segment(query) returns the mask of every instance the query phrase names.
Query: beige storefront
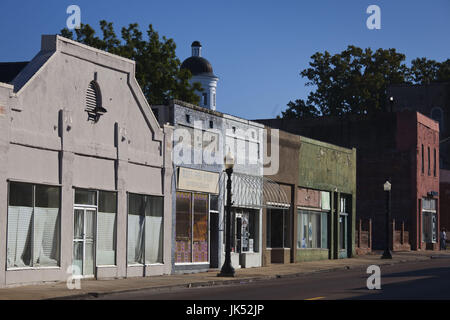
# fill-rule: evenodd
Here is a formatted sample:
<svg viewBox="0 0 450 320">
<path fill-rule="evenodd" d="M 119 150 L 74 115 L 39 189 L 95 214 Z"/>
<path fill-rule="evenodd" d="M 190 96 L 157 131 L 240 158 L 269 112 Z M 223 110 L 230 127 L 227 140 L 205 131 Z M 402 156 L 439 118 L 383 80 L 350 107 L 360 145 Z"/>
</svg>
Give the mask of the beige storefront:
<svg viewBox="0 0 450 320">
<path fill-rule="evenodd" d="M 210 269 L 211 260 L 217 260 L 218 248 L 219 198 L 219 173 L 199 170 L 189 168 L 179 167 L 177 170 L 177 184 L 175 200 L 175 240 L 174 255 L 175 271 L 184 271 L 192 268 L 195 270 Z"/>
</svg>

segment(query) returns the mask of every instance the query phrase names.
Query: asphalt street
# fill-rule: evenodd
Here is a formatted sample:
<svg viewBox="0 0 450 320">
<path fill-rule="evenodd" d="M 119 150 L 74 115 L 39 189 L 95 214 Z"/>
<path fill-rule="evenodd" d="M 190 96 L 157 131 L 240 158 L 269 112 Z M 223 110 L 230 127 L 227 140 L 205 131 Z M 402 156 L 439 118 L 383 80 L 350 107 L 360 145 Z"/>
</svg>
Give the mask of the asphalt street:
<svg viewBox="0 0 450 320">
<path fill-rule="evenodd" d="M 252 283 L 208 287 L 155 290 L 141 290 L 134 292 L 129 292 L 103 295 L 91 299 L 106 300 L 113 300 L 117 299 L 124 300 L 310 300 L 361 299 L 365 300 L 380 299 L 386 300 L 399 299 L 450 299 L 450 259 L 437 257 L 428 261 L 403 263 L 393 265 L 381 266 L 381 290 L 368 290 L 367 285 L 367 280 L 370 274 L 363 268 L 335 271 L 304 275 L 297 277 L 259 281 Z"/>
</svg>

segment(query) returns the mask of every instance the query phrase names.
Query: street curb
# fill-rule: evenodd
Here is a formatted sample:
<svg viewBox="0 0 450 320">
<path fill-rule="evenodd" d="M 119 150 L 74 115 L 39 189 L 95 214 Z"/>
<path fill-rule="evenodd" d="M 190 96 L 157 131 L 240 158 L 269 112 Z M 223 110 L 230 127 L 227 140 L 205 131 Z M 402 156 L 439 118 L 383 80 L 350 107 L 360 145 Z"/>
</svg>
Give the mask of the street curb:
<svg viewBox="0 0 450 320">
<path fill-rule="evenodd" d="M 242 279 L 206 281 L 192 282 L 184 284 L 179 284 L 153 287 L 126 289 L 104 292 L 91 292 L 80 294 L 71 295 L 49 298 L 42 300 L 70 300 L 96 298 L 108 295 L 132 292 L 165 290 L 170 289 L 182 289 L 189 288 L 210 287 L 224 285 L 243 284 L 267 280 L 297 278 L 302 276 L 316 274 L 347 270 L 351 270 L 366 269 L 367 263 L 355 266 L 349 266 L 349 265 L 313 271 L 305 271 L 293 273 L 262 276 Z M 431 259 L 439 259 L 450 258 L 450 257 L 444 257 L 427 256 L 423 257 L 417 257 L 413 259 L 404 259 L 392 261 L 383 260 L 377 265 L 384 266 L 394 265 L 403 263 L 425 261 Z"/>
</svg>

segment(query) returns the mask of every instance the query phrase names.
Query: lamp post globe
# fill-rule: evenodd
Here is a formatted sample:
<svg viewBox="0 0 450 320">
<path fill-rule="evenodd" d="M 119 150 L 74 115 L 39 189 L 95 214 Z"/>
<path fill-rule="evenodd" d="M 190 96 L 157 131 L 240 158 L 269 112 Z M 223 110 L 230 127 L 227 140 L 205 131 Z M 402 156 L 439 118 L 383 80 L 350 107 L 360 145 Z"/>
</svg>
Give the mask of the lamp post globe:
<svg viewBox="0 0 450 320">
<path fill-rule="evenodd" d="M 234 157 L 230 150 L 228 151 L 224 158 L 224 164 L 226 169 L 233 169 L 234 165 Z"/>
</svg>

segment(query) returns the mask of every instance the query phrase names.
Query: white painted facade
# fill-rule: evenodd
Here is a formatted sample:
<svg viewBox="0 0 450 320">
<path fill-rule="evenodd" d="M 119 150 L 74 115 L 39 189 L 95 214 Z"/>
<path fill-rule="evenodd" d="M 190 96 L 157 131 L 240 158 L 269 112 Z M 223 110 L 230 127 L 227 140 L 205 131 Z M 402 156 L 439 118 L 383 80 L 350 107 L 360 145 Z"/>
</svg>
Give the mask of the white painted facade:
<svg viewBox="0 0 450 320">
<path fill-rule="evenodd" d="M 74 257 L 77 228 L 75 215 L 86 209 L 93 213 L 93 239 L 84 238 L 84 254 L 91 243 L 94 251 L 89 277 L 102 278 L 116 278 L 171 274 L 172 195 L 170 182 L 172 177 L 171 154 L 172 126 L 159 126 L 135 78 L 135 62 L 55 35 L 42 36 L 41 50 L 8 85 L 0 82 L 0 207 L 0 286 L 56 281 L 65 281 L 71 276 L 70 269 L 74 264 Z M 158 263 L 147 263 L 146 252 L 141 263 L 130 263 L 131 252 L 128 239 L 130 235 L 130 194 L 158 198 L 158 236 L 163 250 L 158 249 Z M 99 110 L 104 109 L 97 121 L 90 121 L 86 109 L 89 87 L 94 80 L 102 100 Z M 95 204 L 76 202 L 80 190 L 97 194 Z M 23 204 L 23 193 L 14 191 L 31 185 L 33 201 L 31 205 Z M 97 216 L 109 212 L 114 221 L 108 227 Z M 96 234 L 107 227 L 114 240 L 98 238 Z M 57 195 L 52 198 L 37 192 L 38 186 Z M 101 192 L 113 197 L 114 201 L 99 200 Z M 102 205 L 116 208 L 111 211 L 100 211 Z M 55 205 L 36 203 L 39 197 Z M 111 261 L 102 264 L 99 258 Z M 17 238 L 33 240 L 16 241 Z M 49 245 L 53 251 L 47 254 Z"/>
</svg>

